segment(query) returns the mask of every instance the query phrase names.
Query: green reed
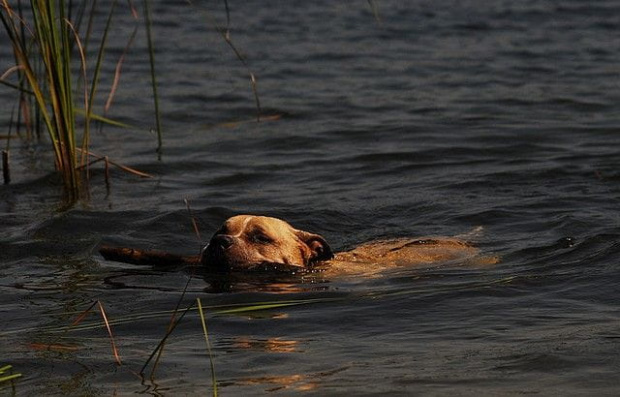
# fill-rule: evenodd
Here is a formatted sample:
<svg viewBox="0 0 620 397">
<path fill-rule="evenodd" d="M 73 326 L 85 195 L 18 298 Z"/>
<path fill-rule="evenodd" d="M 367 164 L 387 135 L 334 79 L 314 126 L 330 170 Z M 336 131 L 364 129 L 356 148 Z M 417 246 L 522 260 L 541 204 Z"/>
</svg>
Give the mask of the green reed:
<svg viewBox="0 0 620 397">
<path fill-rule="evenodd" d="M 6 382 L 20 377 L 23 375 L 20 373 L 12 373 L 8 375 L 5 375 L 5 372 L 13 370 L 12 369 L 12 365 L 5 365 L 1 367 L 0 368 L 0 383 Z"/>
<path fill-rule="evenodd" d="M 91 68 L 87 64 L 87 47 L 91 38 L 93 20 L 97 12 L 97 2 L 70 0 L 18 0 L 9 4 L 9 0 L 0 0 L 0 19 L 9 39 L 7 44 L 11 46 L 15 59 L 15 66 L 9 70 L 17 75 L 18 84 L 12 84 L 4 80 L 0 82 L 18 91 L 20 96 L 18 125 L 22 119 L 29 130 L 39 131 L 38 124 L 46 131 L 50 139 L 56 168 L 61 176 L 68 201 L 73 202 L 79 199 L 87 186 L 91 120 L 120 125 L 93 113 L 93 107 L 98 88 L 105 50 L 117 1 L 112 1 L 100 40 L 92 52 L 96 53 Z M 83 41 L 79 33 L 80 25 L 87 19 Z M 83 125 L 79 128 L 75 120 L 78 115 L 83 118 Z"/>
<path fill-rule="evenodd" d="M 209 357 L 211 374 L 212 384 L 212 393 L 213 397 L 217 397 L 218 393 L 217 380 L 215 370 L 214 359 L 213 355 L 207 327 L 206 322 L 206 317 L 203 310 L 201 299 L 197 298 L 196 300 L 201 322 L 206 344 L 208 356 Z"/>
<path fill-rule="evenodd" d="M 149 56 L 149 61 L 153 94 L 155 110 L 157 139 L 158 141 L 157 152 L 161 154 L 162 146 L 162 130 L 159 103 L 159 97 L 157 87 L 157 82 L 155 70 L 155 60 L 154 55 L 155 51 L 152 36 L 152 30 L 151 32 L 152 23 L 148 0 L 143 0 L 143 4 L 145 17 L 145 24 Z"/>
<path fill-rule="evenodd" d="M 39 114 L 50 136 L 55 157 L 55 164 L 60 173 L 70 196 L 79 191 L 81 180 L 76 167 L 79 161 L 76 149 L 76 125 L 74 115 L 74 105 L 71 63 L 71 52 L 72 32 L 65 14 L 66 6 L 64 0 L 32 0 L 29 5 L 32 16 L 31 24 L 27 24 L 11 7 L 7 0 L 3 0 L 1 18 L 12 45 L 20 76 L 26 83 L 35 100 Z M 88 145 L 84 140 L 82 146 Z"/>
</svg>

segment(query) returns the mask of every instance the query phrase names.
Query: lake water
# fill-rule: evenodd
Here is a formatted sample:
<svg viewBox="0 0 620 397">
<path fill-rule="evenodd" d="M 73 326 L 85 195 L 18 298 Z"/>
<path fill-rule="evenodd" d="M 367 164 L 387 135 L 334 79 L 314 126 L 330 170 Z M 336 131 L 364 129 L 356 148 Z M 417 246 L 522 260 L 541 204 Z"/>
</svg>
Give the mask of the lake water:
<svg viewBox="0 0 620 397">
<path fill-rule="evenodd" d="M 184 309 L 200 298 L 206 312 L 219 395 L 372 396 L 376 395 L 473 396 L 485 395 L 612 396 L 620 394 L 620 168 L 620 4 L 616 1 L 377 1 L 379 23 L 367 1 L 231 2 L 231 38 L 257 79 L 262 113 L 278 119 L 255 123 L 256 108 L 247 70 L 213 27 L 227 24 L 223 4 L 212 1 L 193 8 L 181 2 L 152 1 L 156 56 L 164 131 L 164 148 L 160 160 L 155 152 L 154 120 L 143 22 L 132 19 L 126 2 L 119 2 L 101 90 L 108 91 L 115 64 L 136 25 L 139 32 L 125 62 L 120 87 L 108 116 L 136 126 L 137 130 L 106 127 L 93 135 L 92 151 L 156 176 L 146 180 L 113 169 L 110 191 L 106 190 L 101 165 L 92 166 L 91 201 L 60 211 L 60 193 L 46 141 L 11 140 L 13 183 L 0 188 L 0 366 L 9 364 L 23 376 L 14 383 L 0 383 L 1 395 L 207 395 L 212 387 L 209 359 L 197 311 L 190 311 L 169 338 L 154 376 L 136 375 L 165 334 L 176 303 Z M 230 214 L 255 213 L 285 218 L 296 227 L 322 234 L 337 251 L 377 238 L 428 235 L 457 235 L 482 225 L 485 234 L 476 242 L 484 253 L 501 256 L 500 263 L 492 267 L 436 266 L 393 270 L 375 278 L 337 279 L 308 284 L 294 277 L 283 280 L 244 280 L 220 286 L 188 270 L 164 270 L 105 261 L 95 250 L 100 243 L 194 254 L 200 249 L 183 199 L 189 200 L 204 242 Z M 101 301 L 112 324 L 123 366 L 117 366 L 100 316 L 95 311 L 75 327 L 64 330 L 94 301 Z M 0 135 L 6 135 L 16 94 L 0 85 Z M 262 310 L 234 312 L 225 310 L 261 303 L 276 305 Z M 10 50 L 3 44 L 0 49 L 2 72 L 11 64 Z M 100 1 L 102 22 L 109 3 Z"/>
</svg>

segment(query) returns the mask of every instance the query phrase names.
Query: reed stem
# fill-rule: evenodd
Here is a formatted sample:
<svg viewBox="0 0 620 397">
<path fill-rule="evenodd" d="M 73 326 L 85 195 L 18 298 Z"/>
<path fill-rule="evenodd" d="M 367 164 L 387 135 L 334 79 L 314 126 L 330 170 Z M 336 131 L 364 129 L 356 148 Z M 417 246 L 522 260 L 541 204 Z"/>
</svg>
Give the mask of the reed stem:
<svg viewBox="0 0 620 397">
<path fill-rule="evenodd" d="M 9 153 L 7 150 L 3 150 L 2 153 L 2 164 L 3 176 L 4 184 L 9 184 L 11 180 L 10 174 L 10 170 Z"/>
<path fill-rule="evenodd" d="M 159 100 L 157 82 L 155 70 L 154 48 L 151 29 L 152 23 L 149 6 L 149 0 L 144 0 L 143 2 L 145 18 L 146 31 L 148 47 L 151 78 L 151 82 L 154 100 L 156 123 L 156 128 L 158 145 L 156 151 L 161 154 L 162 148 L 162 130 L 159 104 Z"/>
</svg>

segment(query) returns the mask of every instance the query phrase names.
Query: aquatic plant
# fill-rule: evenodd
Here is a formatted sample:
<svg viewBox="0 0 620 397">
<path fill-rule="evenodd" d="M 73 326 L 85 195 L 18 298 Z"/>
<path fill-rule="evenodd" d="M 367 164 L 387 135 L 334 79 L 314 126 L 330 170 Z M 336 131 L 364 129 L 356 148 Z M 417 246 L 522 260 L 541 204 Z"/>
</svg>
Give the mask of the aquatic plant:
<svg viewBox="0 0 620 397">
<path fill-rule="evenodd" d="M 146 28 L 149 58 L 149 62 L 153 94 L 154 100 L 156 123 L 157 139 L 158 143 L 157 148 L 157 152 L 160 153 L 162 149 L 162 133 L 161 120 L 159 106 L 159 99 L 155 69 L 155 60 L 154 53 L 155 51 L 153 42 L 151 29 L 152 23 L 148 0 L 143 0 L 143 4 L 145 16 L 145 24 Z"/>
<path fill-rule="evenodd" d="M 96 56 L 92 69 L 87 67 L 87 46 L 90 39 L 90 33 L 98 2 L 54 0 L 30 0 L 28 7 L 19 0 L 11 6 L 8 0 L 0 0 L 0 20 L 7 34 L 15 59 L 15 66 L 9 69 L 3 76 L 13 73 L 17 74 L 17 84 L 12 84 L 0 77 L 0 82 L 17 90 L 20 95 L 19 117 L 29 126 L 41 124 L 49 136 L 54 156 L 55 167 L 61 175 L 68 201 L 73 202 L 80 198 L 88 178 L 90 131 L 91 120 L 112 122 L 93 113 L 93 105 L 97 92 L 107 39 L 117 1 L 111 2 L 100 40 L 95 51 Z M 83 38 L 79 32 L 79 26 L 86 17 L 89 21 Z M 83 126 L 79 129 L 76 119 L 77 114 L 83 117 Z M 84 92 L 78 93 L 76 87 L 81 87 Z"/>
<path fill-rule="evenodd" d="M 6 382 L 20 377 L 23 375 L 20 373 L 13 373 L 6 375 L 5 376 L 5 372 L 12 370 L 12 366 L 10 365 L 7 365 L 0 367 L 0 383 Z"/>
<path fill-rule="evenodd" d="M 26 126 L 26 138 L 40 137 L 44 131 L 50 138 L 55 166 L 62 178 L 67 200 L 70 205 L 82 197 L 88 186 L 89 166 L 99 161 L 106 161 L 106 185 L 108 176 L 107 167 L 113 165 L 142 177 L 151 176 L 126 167 L 122 167 L 103 156 L 95 156 L 89 149 L 91 120 L 123 128 L 136 128 L 107 118 L 106 115 L 118 86 L 121 67 L 136 34 L 136 26 L 117 64 L 115 73 L 102 116 L 94 112 L 93 107 L 97 93 L 107 41 L 118 0 L 110 1 L 100 40 L 93 49 L 91 33 L 99 15 L 106 15 L 98 1 L 74 0 L 0 0 L 0 20 L 9 39 L 5 45 L 11 45 L 15 60 L 14 66 L 0 74 L 0 84 L 12 88 L 18 93 L 17 118 L 10 123 L 16 125 L 18 135 L 21 124 Z M 202 13 L 219 34 L 245 68 L 251 85 L 257 112 L 256 121 L 278 119 L 279 115 L 262 115 L 256 79 L 246 60 L 230 38 L 230 19 L 228 2 L 224 0 L 226 15 L 226 26 L 220 26 L 214 17 L 203 7 L 186 0 L 187 5 Z M 155 64 L 155 45 L 152 39 L 152 21 L 149 0 L 142 0 L 142 10 L 148 48 L 151 87 L 153 95 L 157 143 L 157 152 L 161 153 L 163 144 L 159 97 Z M 10 182 L 8 144 L 11 138 L 9 133 L 3 167 L 5 184 Z M 134 19 L 139 18 L 133 3 L 129 0 L 128 4 Z M 6 80 L 9 75 L 17 75 L 14 81 Z M 75 122 L 79 115 L 80 123 Z"/>
<path fill-rule="evenodd" d="M 19 14 L 12 9 L 7 0 L 3 0 L 1 18 L 12 45 L 21 82 L 25 80 L 30 93 L 34 96 L 38 111 L 50 137 L 55 157 L 55 165 L 60 172 L 68 194 L 72 199 L 80 190 L 81 178 L 77 166 L 85 163 L 88 146 L 89 105 L 92 104 L 95 82 L 91 88 L 91 97 L 85 92 L 84 104 L 86 121 L 80 145 L 79 145 L 74 112 L 75 102 L 73 89 L 72 58 L 72 43 L 77 43 L 82 57 L 82 73 L 86 76 L 83 48 L 76 31 L 66 14 L 67 8 L 63 0 L 34 0 L 30 2 L 30 8 L 32 24 L 28 25 L 23 17 L 21 2 L 18 2 Z M 84 149 L 80 155 L 77 150 L 78 146 Z"/>
<path fill-rule="evenodd" d="M 209 356 L 211 374 L 212 384 L 213 396 L 217 397 L 218 393 L 214 362 L 211 345 L 209 338 L 208 331 L 206 323 L 206 317 L 203 310 L 201 299 L 197 298 L 196 300 L 201 322 L 206 344 L 208 356 Z"/>
<path fill-rule="evenodd" d="M 74 108 L 71 65 L 72 52 L 70 43 L 75 40 L 69 36 L 74 32 L 73 27 L 66 17 L 66 7 L 62 0 L 59 5 L 56 1 L 36 0 L 31 1 L 32 25 L 28 26 L 22 17 L 23 13 L 20 6 L 20 16 L 12 9 L 7 0 L 3 0 L 1 18 L 12 45 L 21 81 L 25 80 L 31 93 L 34 97 L 42 119 L 50 136 L 55 156 L 56 168 L 61 172 L 67 191 L 72 194 L 79 191 L 80 178 L 76 170 L 79 160 L 77 154 Z M 88 135 L 85 131 L 81 145 L 84 149 L 88 147 Z M 86 116 L 88 119 L 88 111 L 86 107 Z"/>
</svg>

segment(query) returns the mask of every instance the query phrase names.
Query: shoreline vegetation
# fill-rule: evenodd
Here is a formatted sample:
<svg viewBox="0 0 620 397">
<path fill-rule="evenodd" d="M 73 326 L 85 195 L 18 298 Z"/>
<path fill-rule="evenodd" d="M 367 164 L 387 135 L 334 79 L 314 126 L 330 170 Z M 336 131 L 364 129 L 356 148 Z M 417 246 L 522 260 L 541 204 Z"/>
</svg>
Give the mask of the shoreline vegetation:
<svg viewBox="0 0 620 397">
<path fill-rule="evenodd" d="M 157 134 L 156 152 L 160 159 L 163 148 L 163 131 L 156 73 L 155 44 L 153 37 L 150 0 L 142 0 L 140 10 L 132 0 L 127 0 L 124 7 L 116 0 L 110 1 L 109 6 L 83 0 L 17 0 L 13 2 L 0 0 L 0 21 L 8 39 L 5 45 L 9 46 L 14 58 L 13 66 L 0 71 L 0 85 L 13 90 L 17 98 L 13 108 L 8 134 L 2 137 L 6 142 L 3 152 L 2 168 L 4 185 L 11 182 L 9 155 L 11 141 L 20 138 L 27 142 L 35 138 L 40 139 L 48 135 L 54 159 L 54 167 L 60 176 L 63 184 L 63 201 L 68 209 L 77 202 L 89 197 L 90 167 L 100 162 L 104 162 L 106 186 L 109 190 L 109 167 L 114 166 L 140 177 L 148 179 L 151 175 L 117 163 L 109 158 L 108 154 L 98 155 L 90 150 L 91 127 L 94 123 L 130 129 L 150 129 Z M 118 87 L 126 54 L 131 50 L 141 19 L 146 33 L 149 68 L 149 78 L 152 91 L 155 129 L 132 126 L 110 119 L 107 115 Z M 117 60 L 112 84 L 107 93 L 99 86 L 108 43 L 108 33 L 113 29 L 119 10 L 129 12 L 136 24 L 121 55 Z M 221 27 L 209 12 L 186 0 L 186 5 L 202 12 L 247 71 L 257 110 L 255 121 L 279 119 L 272 115 L 262 116 L 255 77 L 248 64 L 230 38 L 230 20 L 228 2 L 224 1 L 227 23 Z M 102 110 L 95 109 L 96 98 L 106 99 Z M 93 33 L 95 25 L 102 26 L 102 32 Z"/>
<path fill-rule="evenodd" d="M 110 188 L 109 167 L 114 166 L 143 178 L 152 176 L 110 160 L 109 154 L 97 155 L 90 150 L 91 126 L 95 123 L 101 128 L 105 125 L 128 129 L 154 130 L 157 138 L 155 153 L 161 158 L 164 142 L 157 78 L 150 0 L 142 0 L 140 9 L 134 0 L 112 0 L 103 6 L 101 2 L 82 0 L 0 0 L 0 23 L 8 39 L 4 44 L 13 53 L 14 63 L 6 70 L 0 70 L 0 86 L 13 90 L 17 96 L 12 108 L 8 134 L 0 136 L 6 143 L 2 151 L 3 184 L 11 183 L 10 156 L 10 142 L 18 138 L 26 142 L 48 136 L 54 160 L 54 167 L 62 179 L 64 208 L 69 208 L 79 201 L 89 198 L 90 167 L 100 162 L 104 163 L 106 188 Z M 119 86 L 123 63 L 132 46 L 142 20 L 145 32 L 155 127 L 133 126 L 108 118 L 107 115 Z M 255 122 L 280 119 L 282 114 L 263 114 L 255 76 L 242 52 L 230 38 L 230 9 L 227 0 L 221 0 L 226 20 L 223 25 L 206 9 L 190 0 L 185 0 L 185 5 L 200 13 L 226 44 L 246 71 L 252 92 L 256 111 Z M 115 60 L 106 59 L 108 36 L 121 12 L 127 12 L 136 23 L 120 56 Z M 104 62 L 117 64 L 107 93 L 100 86 Z M 366 0 L 377 23 L 381 24 L 377 6 L 373 0 Z M 102 109 L 94 109 L 98 99 L 105 99 Z M 101 26 L 103 30 L 94 34 L 94 26 Z M 237 124 L 228 122 L 221 125 Z"/>
<path fill-rule="evenodd" d="M 142 177 L 150 175 L 114 163 L 106 156 L 93 155 L 90 150 L 91 125 L 93 121 L 119 125 L 113 121 L 97 115 L 94 109 L 95 98 L 99 96 L 99 85 L 109 32 L 112 28 L 118 1 L 113 0 L 104 12 L 96 2 L 65 0 L 18 0 L 9 4 L 8 0 L 0 0 L 0 18 L 14 57 L 14 65 L 0 75 L 0 83 L 15 90 L 18 98 L 14 108 L 11 127 L 15 126 L 16 134 L 28 141 L 34 137 L 40 138 L 47 133 L 54 157 L 54 166 L 63 181 L 63 200 L 69 207 L 81 199 L 88 197 L 89 177 L 89 167 L 101 161 L 105 163 L 106 186 L 109 186 L 109 166 L 114 165 Z M 9 184 L 10 178 L 8 156 L 11 138 L 10 132 L 7 139 L 3 164 L 4 183 Z M 92 33 L 97 14 L 104 15 L 103 29 L 97 43 Z M 106 111 L 114 95 L 121 67 L 116 67 L 115 84 L 108 95 Z M 138 17 L 136 10 L 129 1 L 134 18 Z M 150 26 L 150 19 L 146 17 L 146 25 Z M 157 124 L 159 129 L 159 116 L 156 112 Z M 123 56 L 117 63 L 122 64 Z"/>
</svg>

